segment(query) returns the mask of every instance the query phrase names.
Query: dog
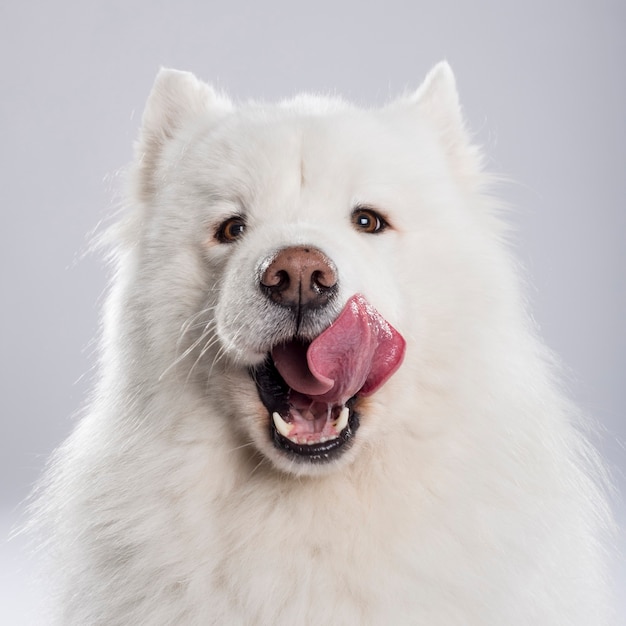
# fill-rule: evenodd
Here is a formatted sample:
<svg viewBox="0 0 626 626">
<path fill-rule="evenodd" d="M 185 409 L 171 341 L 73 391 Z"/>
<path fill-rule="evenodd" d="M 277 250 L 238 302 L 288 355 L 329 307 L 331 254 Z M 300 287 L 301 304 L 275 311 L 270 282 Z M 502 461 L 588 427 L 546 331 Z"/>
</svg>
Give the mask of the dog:
<svg viewBox="0 0 626 626">
<path fill-rule="evenodd" d="M 436 65 L 416 92 L 369 111 L 338 99 L 304 95 L 276 104 L 235 104 L 190 73 L 161 69 L 147 102 L 128 182 L 128 208 L 109 234 L 113 280 L 104 311 L 98 383 L 85 415 L 52 459 L 41 488 L 35 515 L 48 540 L 57 622 L 64 624 L 426 625 L 430 626 L 605 625 L 610 618 L 605 549 L 612 525 L 598 459 L 584 432 L 584 420 L 561 391 L 553 358 L 538 338 L 527 310 L 523 281 L 508 246 L 508 226 L 463 120 L 453 74 L 446 62 Z"/>
</svg>

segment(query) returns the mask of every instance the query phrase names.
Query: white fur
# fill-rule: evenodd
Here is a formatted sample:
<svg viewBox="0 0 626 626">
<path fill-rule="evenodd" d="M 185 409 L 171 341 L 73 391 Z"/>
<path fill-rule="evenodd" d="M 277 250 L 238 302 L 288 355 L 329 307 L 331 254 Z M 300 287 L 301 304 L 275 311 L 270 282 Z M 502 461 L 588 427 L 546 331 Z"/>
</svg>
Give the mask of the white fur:
<svg viewBox="0 0 626 626">
<path fill-rule="evenodd" d="M 485 190 L 489 181 L 463 126 L 452 73 L 445 63 L 434 69 L 416 94 L 371 112 L 338 101 L 302 96 L 284 104 L 234 106 L 189 74 L 162 69 L 147 105 L 132 176 L 128 215 L 117 231 L 116 272 L 104 317 L 100 381 L 87 415 L 52 460 L 36 515 L 50 527 L 54 575 L 58 582 L 57 620 L 64 624 L 274 624 L 417 624 L 430 626 L 601 625 L 609 623 L 602 539 L 611 519 L 596 478 L 594 455 L 576 428 L 577 415 L 554 381 L 550 356 L 536 339 L 526 313 L 516 271 L 504 241 L 506 230 Z M 313 244 L 334 260 L 339 272 L 339 295 L 332 316 L 353 293 L 361 292 L 407 340 L 406 360 L 398 372 L 363 405 L 362 425 L 349 452 L 335 463 L 315 467 L 293 463 L 273 447 L 268 436 L 268 417 L 246 369 L 260 362 L 280 332 L 280 315 L 271 310 L 256 285 L 260 265 L 283 245 Z M 358 202 L 381 209 L 393 227 L 378 236 L 355 231 L 349 215 Z M 232 214 L 246 214 L 247 232 L 235 244 L 219 244 L 213 236 L 218 225 Z"/>
</svg>

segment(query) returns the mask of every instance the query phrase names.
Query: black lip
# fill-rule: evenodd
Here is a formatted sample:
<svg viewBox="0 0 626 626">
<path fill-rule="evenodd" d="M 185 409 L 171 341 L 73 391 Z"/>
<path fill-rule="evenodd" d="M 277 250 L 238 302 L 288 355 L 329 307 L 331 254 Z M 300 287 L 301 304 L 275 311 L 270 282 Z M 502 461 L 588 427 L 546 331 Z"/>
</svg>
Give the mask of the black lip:
<svg viewBox="0 0 626 626">
<path fill-rule="evenodd" d="M 356 400 L 356 395 L 345 403 L 349 410 L 348 424 L 337 437 L 324 442 L 308 445 L 297 444 L 283 436 L 277 431 L 271 416 L 275 411 L 284 416 L 289 413 L 289 397 L 290 389 L 278 372 L 269 354 L 262 364 L 250 370 L 250 374 L 256 385 L 259 396 L 268 413 L 268 430 L 270 438 L 276 448 L 297 461 L 312 463 L 325 463 L 335 459 L 349 448 L 360 425 L 360 417 L 354 407 Z"/>
<path fill-rule="evenodd" d="M 289 410 L 289 395 L 290 389 L 281 376 L 276 368 L 269 353 L 264 362 L 260 365 L 250 370 L 250 374 L 256 384 L 257 389 L 260 399 L 268 411 L 270 417 L 275 411 L 282 415 L 286 415 Z"/>
</svg>

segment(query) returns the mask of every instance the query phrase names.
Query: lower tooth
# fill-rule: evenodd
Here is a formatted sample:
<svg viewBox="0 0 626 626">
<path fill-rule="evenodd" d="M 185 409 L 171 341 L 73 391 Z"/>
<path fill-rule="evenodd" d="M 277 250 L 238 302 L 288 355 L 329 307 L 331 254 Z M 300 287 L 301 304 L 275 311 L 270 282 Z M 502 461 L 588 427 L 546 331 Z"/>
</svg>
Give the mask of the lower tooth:
<svg viewBox="0 0 626 626">
<path fill-rule="evenodd" d="M 340 432 L 348 425 L 349 411 L 348 407 L 344 406 L 340 413 L 338 418 L 334 425 L 337 432 Z"/>
</svg>

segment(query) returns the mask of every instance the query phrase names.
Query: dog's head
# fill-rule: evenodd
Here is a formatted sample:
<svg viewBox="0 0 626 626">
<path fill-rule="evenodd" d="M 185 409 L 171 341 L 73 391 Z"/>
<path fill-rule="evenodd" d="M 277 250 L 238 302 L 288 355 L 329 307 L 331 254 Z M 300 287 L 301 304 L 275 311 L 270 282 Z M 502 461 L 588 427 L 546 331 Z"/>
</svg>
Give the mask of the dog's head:
<svg viewBox="0 0 626 626">
<path fill-rule="evenodd" d="M 478 185 L 478 159 L 463 130 L 453 78 L 446 63 L 433 70 L 417 93 L 376 111 L 363 111 L 337 100 L 304 96 L 278 105 L 249 104 L 238 108 L 189 73 L 161 70 L 145 110 L 133 178 L 135 210 L 126 229 L 138 258 L 135 309 L 141 320 L 136 326 L 146 349 L 162 351 L 153 361 L 166 364 L 159 376 L 174 374 L 182 384 L 200 384 L 214 413 L 278 467 L 299 474 L 316 474 L 357 457 L 362 444 L 406 425 L 419 361 L 429 359 L 428 341 L 437 333 L 453 344 L 451 327 L 444 327 L 452 299 L 462 306 L 463 287 L 448 290 L 441 282 L 442 271 L 463 272 L 462 232 L 473 227 L 466 217 Z M 407 344 L 407 363 L 401 365 Z"/>
</svg>

